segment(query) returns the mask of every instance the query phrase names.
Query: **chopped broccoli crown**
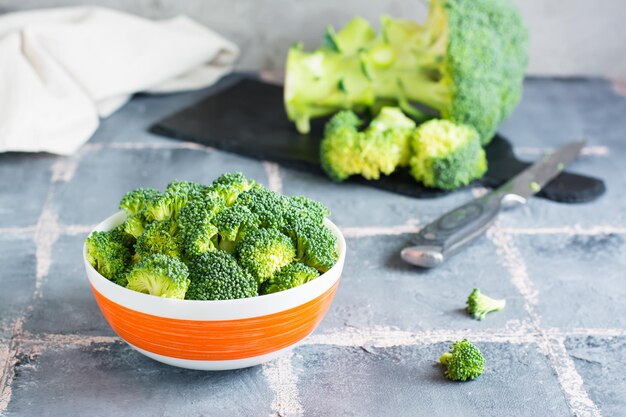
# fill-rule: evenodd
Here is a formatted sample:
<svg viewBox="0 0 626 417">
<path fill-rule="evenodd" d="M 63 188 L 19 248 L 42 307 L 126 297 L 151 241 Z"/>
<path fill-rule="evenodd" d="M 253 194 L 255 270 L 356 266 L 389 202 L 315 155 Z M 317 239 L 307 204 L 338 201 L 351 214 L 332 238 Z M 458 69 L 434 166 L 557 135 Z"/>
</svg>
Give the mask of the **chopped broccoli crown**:
<svg viewBox="0 0 626 417">
<path fill-rule="evenodd" d="M 140 213 L 129 215 L 125 221 L 122 226 L 124 231 L 128 234 L 136 238 L 140 236 L 143 232 L 145 228 L 146 221 L 142 211 Z"/>
<path fill-rule="evenodd" d="M 329 216 L 330 212 L 326 206 L 319 202 L 315 201 L 303 196 L 292 196 L 287 198 L 286 205 L 287 206 L 284 217 L 288 225 L 296 221 L 300 218 L 305 218 L 309 219 L 315 223 L 321 224 L 325 218 Z"/>
<path fill-rule="evenodd" d="M 471 125 L 478 130 L 483 145 L 490 141 L 496 128 L 512 111 L 521 97 L 522 85 L 527 60 L 528 36 L 520 15 L 510 0 L 432 0 L 427 22 L 423 25 L 407 20 L 382 17 L 379 36 L 363 36 L 367 31 L 351 29 L 359 26 L 358 22 L 350 22 L 344 31 L 334 34 L 332 30 L 328 31 L 326 46 L 311 53 L 304 52 L 301 45 L 293 47 L 289 53 L 286 66 L 285 103 L 288 115 L 302 133 L 308 132 L 310 118 L 331 114 L 341 109 L 360 109 L 374 106 L 380 101 L 396 103 L 403 108 L 408 108 L 410 102 L 418 103 L 455 122 Z"/>
<path fill-rule="evenodd" d="M 422 124 L 414 133 L 412 140 L 413 155 L 410 161 L 412 177 L 428 186 L 448 190 L 452 190 L 467 185 L 472 181 L 483 176 L 486 171 L 487 165 L 485 153 L 480 144 L 477 132 L 471 126 L 458 125 L 447 120 L 439 120 L 435 119 Z"/>
<path fill-rule="evenodd" d="M 215 217 L 224 207 L 224 201 L 217 197 L 209 195 L 206 195 L 201 199 L 194 200 L 181 209 L 178 221 L 178 225 L 182 248 L 186 256 L 191 257 L 197 256 L 205 252 L 215 250 L 216 248 L 218 229 L 212 222 Z"/>
<path fill-rule="evenodd" d="M 87 259 L 94 268 L 102 275 L 112 281 L 125 286 L 126 275 L 132 259 L 132 252 L 127 235 L 118 229 L 110 231 L 97 231 L 92 233 L 86 241 Z"/>
<path fill-rule="evenodd" d="M 257 229 L 260 223 L 259 217 L 253 213 L 245 206 L 237 204 L 225 208 L 216 216 L 213 223 L 217 228 L 219 236 L 219 248 L 233 253 L 236 244 L 248 231 Z"/>
<path fill-rule="evenodd" d="M 321 272 L 326 272 L 336 263 L 338 258 L 337 247 L 337 237 L 325 226 L 305 218 L 299 218 L 288 226 L 291 232 L 289 234 L 294 242 L 296 250 L 296 259 L 306 265 L 314 268 Z"/>
<path fill-rule="evenodd" d="M 188 272 L 187 266 L 177 258 L 161 254 L 154 254 L 140 260 L 131 270 L 127 275 L 127 288 L 136 291 L 156 296 L 167 298 L 183 299 L 189 285 Z"/>
<path fill-rule="evenodd" d="M 144 231 L 137 239 L 135 246 L 136 254 L 141 258 L 149 256 L 158 253 L 174 257 L 181 257 L 181 251 L 177 224 L 169 219 L 160 221 L 153 221 L 146 226 Z"/>
<path fill-rule="evenodd" d="M 229 253 L 222 251 L 216 251 L 214 252 L 206 252 L 198 257 L 190 264 L 189 269 L 190 284 L 185 297 L 186 299 L 199 300 L 225 300 L 252 297 L 258 295 L 257 288 L 257 283 L 253 276 L 239 266 L 235 258 Z"/>
<path fill-rule="evenodd" d="M 200 184 L 193 182 L 176 180 L 167 185 L 166 192 L 159 197 L 152 200 L 146 205 L 145 215 L 148 221 L 172 219 L 177 219 L 180 212 L 189 202 L 202 198 L 205 191 L 206 187 Z"/>
<path fill-rule="evenodd" d="M 223 198 L 227 206 L 231 206 L 236 200 L 241 193 L 249 190 L 257 186 L 254 181 L 246 179 L 242 173 L 238 172 L 228 173 L 224 174 L 215 180 L 209 188 L 213 192 Z"/>
<path fill-rule="evenodd" d="M 275 229 L 260 229 L 249 232 L 237 245 L 236 252 L 241 266 L 252 274 L 260 284 L 273 276 L 276 271 L 289 264 L 295 257 L 295 249 L 292 240 L 287 236 Z"/>
<path fill-rule="evenodd" d="M 152 188 L 139 188 L 125 194 L 120 201 L 119 208 L 126 212 L 130 216 L 141 213 L 147 206 L 149 202 L 160 197 L 162 193 L 157 190 Z"/>
<path fill-rule="evenodd" d="M 294 262 L 284 267 L 261 285 L 259 293 L 264 294 L 268 294 L 282 291 L 299 286 L 316 278 L 320 275 L 316 269 L 303 264 L 299 262 Z"/>
<path fill-rule="evenodd" d="M 506 306 L 506 299 L 494 299 L 483 294 L 480 290 L 476 288 L 472 291 L 467 300 L 467 312 L 475 319 L 482 320 L 488 313 L 501 310 Z"/>
<path fill-rule="evenodd" d="M 466 339 L 452 343 L 449 352 L 444 353 L 440 358 L 440 362 L 446 367 L 444 374 L 448 379 L 455 381 L 464 381 L 474 379 L 478 377 L 484 372 L 485 360 L 483 355 L 480 350 Z"/>
<path fill-rule="evenodd" d="M 282 195 L 261 187 L 256 187 L 246 191 L 242 192 L 236 200 L 236 205 L 242 205 L 246 207 L 259 218 L 259 223 L 261 227 L 275 228 L 280 226 L 284 221 L 284 215 L 287 203 L 286 198 Z"/>
</svg>

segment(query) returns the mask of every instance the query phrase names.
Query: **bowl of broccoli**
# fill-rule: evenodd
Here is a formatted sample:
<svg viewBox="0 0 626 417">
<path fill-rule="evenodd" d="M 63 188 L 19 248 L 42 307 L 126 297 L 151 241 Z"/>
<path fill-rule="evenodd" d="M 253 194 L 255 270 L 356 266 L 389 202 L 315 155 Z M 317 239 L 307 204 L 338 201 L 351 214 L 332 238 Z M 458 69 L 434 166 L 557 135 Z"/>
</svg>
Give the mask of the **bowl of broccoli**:
<svg viewBox="0 0 626 417">
<path fill-rule="evenodd" d="M 329 212 L 322 204 L 302 196 L 285 196 L 269 190 L 236 172 L 223 175 L 208 185 L 185 181 L 172 181 L 164 191 L 140 187 L 124 195 L 119 205 L 120 211 L 99 224 L 86 240 L 83 251 L 84 262 L 91 289 L 105 318 L 116 333 L 133 348 L 154 359 L 174 366 L 204 370 L 225 370 L 253 366 L 277 357 L 308 336 L 322 320 L 335 294 L 343 267 L 346 250 L 345 241 L 340 231 L 328 218 Z"/>
</svg>

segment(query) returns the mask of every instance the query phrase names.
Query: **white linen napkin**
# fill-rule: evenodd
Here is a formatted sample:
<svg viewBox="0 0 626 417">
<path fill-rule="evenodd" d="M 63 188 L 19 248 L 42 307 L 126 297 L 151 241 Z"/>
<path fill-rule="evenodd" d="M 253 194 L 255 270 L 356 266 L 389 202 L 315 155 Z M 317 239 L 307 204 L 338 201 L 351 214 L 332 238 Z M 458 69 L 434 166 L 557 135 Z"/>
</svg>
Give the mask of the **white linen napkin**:
<svg viewBox="0 0 626 417">
<path fill-rule="evenodd" d="M 11 13 L 0 16 L 0 151 L 43 151 L 60 154 L 71 154 L 89 139 L 99 124 L 99 117 L 107 117 L 126 103 L 132 94 L 138 92 L 166 93 L 201 88 L 212 84 L 231 70 L 239 52 L 238 47 L 211 30 L 183 16 L 163 21 L 154 21 L 112 10 L 98 7 L 74 7 Z"/>
</svg>

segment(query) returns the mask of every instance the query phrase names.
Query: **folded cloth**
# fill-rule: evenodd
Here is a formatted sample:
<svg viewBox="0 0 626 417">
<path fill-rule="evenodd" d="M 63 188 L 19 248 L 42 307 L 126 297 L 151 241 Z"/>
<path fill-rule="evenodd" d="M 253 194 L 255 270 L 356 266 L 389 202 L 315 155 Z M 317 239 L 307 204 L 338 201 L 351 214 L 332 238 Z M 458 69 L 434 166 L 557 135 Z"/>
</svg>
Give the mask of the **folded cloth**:
<svg viewBox="0 0 626 417">
<path fill-rule="evenodd" d="M 229 71 L 239 54 L 237 46 L 216 33 L 184 16 L 162 21 L 153 21 L 112 10 L 98 7 L 75 7 L 11 13 L 0 16 L 0 151 L 43 151 L 60 154 L 71 154 L 89 139 L 99 124 L 99 117 L 107 117 L 126 103 L 132 94 L 138 92 L 166 93 L 201 88 L 212 84 Z"/>
</svg>

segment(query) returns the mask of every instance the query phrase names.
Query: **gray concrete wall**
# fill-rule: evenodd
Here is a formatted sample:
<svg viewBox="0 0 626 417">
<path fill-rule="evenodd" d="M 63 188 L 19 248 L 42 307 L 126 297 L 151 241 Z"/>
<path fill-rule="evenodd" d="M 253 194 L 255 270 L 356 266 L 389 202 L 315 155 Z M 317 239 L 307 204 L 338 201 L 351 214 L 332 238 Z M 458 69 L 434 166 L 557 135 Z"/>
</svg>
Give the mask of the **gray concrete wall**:
<svg viewBox="0 0 626 417">
<path fill-rule="evenodd" d="M 360 0 L 318 0 L 314 1 L 294 0 L 99 0 L 88 3 L 111 7 L 152 18 L 165 18 L 180 14 L 188 15 L 220 32 L 240 45 L 244 53 L 239 63 L 240 69 L 278 69 L 282 67 L 287 48 L 295 41 L 302 40 L 311 47 L 316 47 L 327 23 L 340 26 L 353 16 L 361 15 L 375 22 L 382 13 L 410 18 L 421 19 L 426 15 L 427 0 L 379 0 L 371 2 Z M 529 73 L 543 75 L 606 75 L 612 77 L 626 77 L 626 0 L 515 0 L 531 30 L 532 38 Z M 0 12 L 34 8 L 84 4 L 81 0 L 0 0 Z"/>
</svg>

